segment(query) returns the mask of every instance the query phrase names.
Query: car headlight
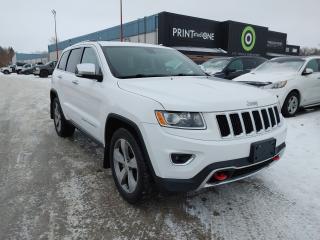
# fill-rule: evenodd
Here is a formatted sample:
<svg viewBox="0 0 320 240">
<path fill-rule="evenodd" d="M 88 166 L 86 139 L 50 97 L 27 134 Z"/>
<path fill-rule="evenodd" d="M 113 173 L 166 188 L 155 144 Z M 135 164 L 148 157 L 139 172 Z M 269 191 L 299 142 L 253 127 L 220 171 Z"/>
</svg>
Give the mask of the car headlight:
<svg viewBox="0 0 320 240">
<path fill-rule="evenodd" d="M 287 81 L 281 81 L 277 82 L 267 85 L 261 88 L 268 89 L 277 89 L 285 87 L 287 83 Z"/>
<path fill-rule="evenodd" d="M 206 129 L 206 127 L 204 119 L 201 113 L 191 112 L 177 112 L 159 111 L 155 111 L 158 122 L 161 126 L 166 127 L 176 128 L 189 129 L 194 129 L 201 130 Z"/>
</svg>

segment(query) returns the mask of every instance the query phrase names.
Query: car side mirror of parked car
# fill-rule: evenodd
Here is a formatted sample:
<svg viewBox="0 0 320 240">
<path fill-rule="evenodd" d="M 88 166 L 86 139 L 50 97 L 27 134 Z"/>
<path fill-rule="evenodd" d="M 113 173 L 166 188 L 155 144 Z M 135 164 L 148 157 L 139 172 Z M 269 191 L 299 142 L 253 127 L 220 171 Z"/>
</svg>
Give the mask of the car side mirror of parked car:
<svg viewBox="0 0 320 240">
<path fill-rule="evenodd" d="M 100 82 L 103 80 L 103 76 L 101 74 L 97 74 L 96 72 L 96 68 L 95 64 L 89 63 L 81 63 L 83 64 L 78 64 L 76 70 L 76 76 L 80 77 L 81 78 L 95 79 L 96 80 L 99 82 Z"/>
<path fill-rule="evenodd" d="M 307 68 L 303 71 L 302 75 L 307 76 L 305 75 L 309 75 L 313 73 L 313 69 L 309 68 Z"/>
</svg>

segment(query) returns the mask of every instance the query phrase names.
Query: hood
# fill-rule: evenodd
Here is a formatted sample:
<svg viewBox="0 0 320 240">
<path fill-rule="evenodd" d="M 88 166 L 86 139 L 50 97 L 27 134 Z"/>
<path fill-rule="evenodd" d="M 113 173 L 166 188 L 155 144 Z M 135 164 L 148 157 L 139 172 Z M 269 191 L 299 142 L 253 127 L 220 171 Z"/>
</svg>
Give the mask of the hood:
<svg viewBox="0 0 320 240">
<path fill-rule="evenodd" d="M 269 82 L 274 83 L 276 82 L 288 80 L 296 76 L 296 74 L 291 72 L 269 72 L 261 73 L 257 72 L 253 71 L 255 72 L 248 73 L 234 79 L 233 81 L 254 82 Z"/>
<path fill-rule="evenodd" d="M 160 103 L 166 110 L 173 111 L 186 111 L 203 112 L 226 111 L 251 108 L 248 106 L 255 107 L 256 102 L 260 106 L 264 106 L 277 103 L 276 97 L 267 92 L 257 88 L 234 82 L 227 80 L 221 80 L 216 78 L 198 77 L 163 77 L 159 78 L 128 79 L 118 80 L 118 86 L 123 90 L 147 97 Z"/>
</svg>

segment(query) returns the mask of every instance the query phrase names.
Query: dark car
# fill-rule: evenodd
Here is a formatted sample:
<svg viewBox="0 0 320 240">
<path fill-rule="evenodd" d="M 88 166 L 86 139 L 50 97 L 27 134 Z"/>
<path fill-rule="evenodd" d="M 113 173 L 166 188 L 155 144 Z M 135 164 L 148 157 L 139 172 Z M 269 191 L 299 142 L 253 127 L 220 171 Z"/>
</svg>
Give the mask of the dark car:
<svg viewBox="0 0 320 240">
<path fill-rule="evenodd" d="M 51 61 L 46 64 L 41 66 L 37 66 L 32 74 L 37 75 L 42 78 L 45 78 L 52 74 L 54 70 L 56 65 L 56 61 Z"/>
<path fill-rule="evenodd" d="M 233 79 L 249 72 L 253 69 L 254 69 L 266 61 L 267 59 L 261 57 L 241 56 L 239 57 L 223 57 L 211 59 L 201 65 L 201 68 L 208 74 L 216 77 L 221 78 L 232 80 Z"/>
</svg>

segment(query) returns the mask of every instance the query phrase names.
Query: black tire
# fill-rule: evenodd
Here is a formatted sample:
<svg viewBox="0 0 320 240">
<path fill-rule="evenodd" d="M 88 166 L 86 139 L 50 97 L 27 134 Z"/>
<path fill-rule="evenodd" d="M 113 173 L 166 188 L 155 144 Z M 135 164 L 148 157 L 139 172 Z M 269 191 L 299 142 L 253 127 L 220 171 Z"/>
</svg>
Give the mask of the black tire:
<svg viewBox="0 0 320 240">
<path fill-rule="evenodd" d="M 137 139 L 127 130 L 123 128 L 119 128 L 121 129 L 116 130 L 112 137 L 110 144 L 109 156 L 112 173 L 115 184 L 121 196 L 128 202 L 132 204 L 137 203 L 151 194 L 152 190 L 152 180 L 143 154 L 141 148 L 138 143 Z M 124 165 L 122 169 L 127 173 L 123 179 L 127 177 L 127 186 L 121 185 L 120 181 L 117 176 L 116 170 L 118 162 L 114 159 L 114 152 L 118 150 L 117 145 L 124 139 L 128 144 L 132 151 L 133 157 L 136 161 L 136 169 L 131 167 L 131 174 L 133 177 L 136 176 L 136 183 L 135 187 L 133 191 L 129 192 L 129 171 L 130 167 L 127 166 L 128 171 Z M 128 163 L 132 160 L 125 160 L 124 156 L 124 161 Z"/>
<path fill-rule="evenodd" d="M 4 70 L 3 73 L 7 75 L 7 74 L 11 73 L 7 70 Z"/>
<path fill-rule="evenodd" d="M 58 98 L 55 98 L 52 103 L 53 115 L 55 129 L 59 137 L 69 137 L 73 135 L 75 131 L 75 127 L 66 120 L 62 111 Z"/>
<path fill-rule="evenodd" d="M 49 72 L 46 70 L 41 70 L 39 76 L 41 78 L 47 78 L 49 76 Z"/>
<path fill-rule="evenodd" d="M 290 93 L 289 94 L 286 98 L 282 108 L 282 113 L 284 117 L 294 117 L 295 115 L 298 111 L 300 107 L 300 97 L 298 93 L 299 92 L 294 91 Z"/>
</svg>

